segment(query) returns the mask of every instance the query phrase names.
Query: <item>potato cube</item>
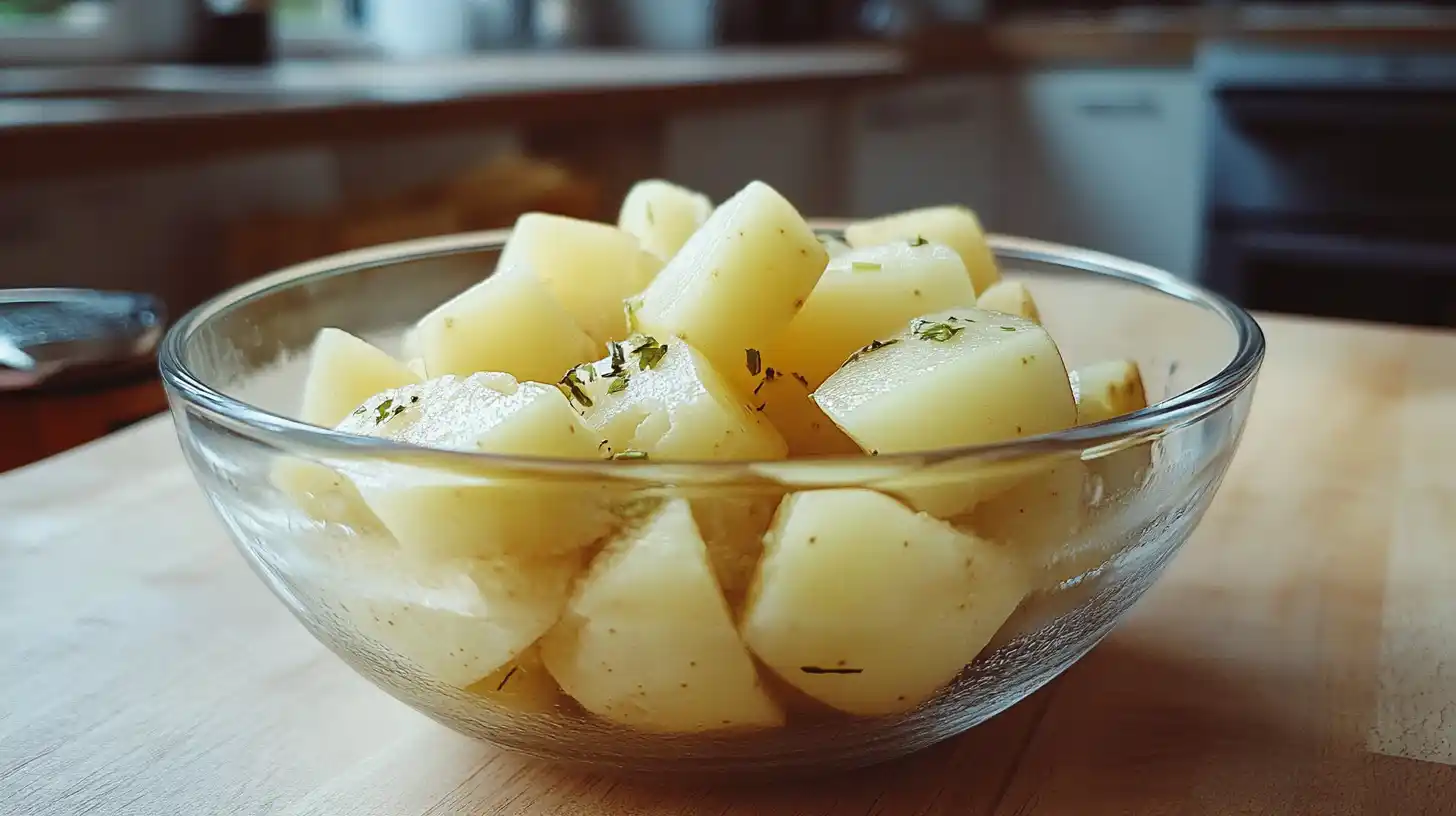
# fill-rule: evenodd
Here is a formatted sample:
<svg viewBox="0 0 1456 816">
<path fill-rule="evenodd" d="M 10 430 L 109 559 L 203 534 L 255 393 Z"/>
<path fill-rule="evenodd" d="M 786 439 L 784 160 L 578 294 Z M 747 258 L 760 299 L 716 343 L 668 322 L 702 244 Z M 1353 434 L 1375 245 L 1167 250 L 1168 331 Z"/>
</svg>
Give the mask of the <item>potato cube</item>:
<svg viewBox="0 0 1456 816">
<path fill-rule="evenodd" d="M 1061 574 L 1072 565 L 1066 559 L 1086 519 L 1087 507 L 1084 494 L 1086 469 L 1080 460 L 1073 459 L 1055 464 L 1043 472 L 1019 482 L 1007 490 L 977 506 L 969 515 L 966 524 L 956 523 L 961 529 L 967 527 L 979 537 L 993 541 L 1009 549 L 1041 583 L 1053 585 L 1086 570 L 1081 568 L 1070 574 Z M 1047 580 L 1052 571 L 1058 574 Z"/>
<path fill-rule="evenodd" d="M 628 329 L 622 300 L 643 290 L 661 267 L 661 261 L 643 251 L 637 239 L 622 230 L 609 225 L 556 215 L 529 213 L 518 219 L 500 259 L 501 268 L 512 271 L 530 270 L 542 281 L 579 327 L 597 344 L 625 338 Z"/>
<path fill-rule="evenodd" d="M 411 331 L 410 342 L 432 376 L 467 376 L 481 372 L 503 372 L 522 380 L 555 381 L 562 371 L 592 355 L 595 345 L 529 266 L 509 267 L 501 263 L 494 274 L 427 314 Z"/>
<path fill-rule="evenodd" d="M 1136 362 L 1129 360 L 1113 360 L 1090 365 L 1070 372 L 1070 383 L 1078 405 L 1078 424 L 1085 425 L 1105 421 L 1147 407 L 1148 403 L 1140 370 Z M 1144 443 L 1089 461 L 1088 466 L 1093 478 L 1099 482 L 1101 501 L 1124 496 L 1139 487 L 1147 477 L 1152 464 L 1152 448 L 1150 443 Z"/>
<path fill-rule="evenodd" d="M 994 284 L 981 294 L 975 304 L 978 308 L 1016 315 L 1038 323 L 1041 322 L 1040 314 L 1034 300 L 1024 284 L 1016 281 L 1003 280 Z"/>
<path fill-rule="evenodd" d="M 899 332 L 914 317 L 958 307 L 976 306 L 976 296 L 959 258 L 950 248 L 929 242 L 900 242 L 856 250 L 831 260 L 817 286 L 776 344 L 765 351 L 765 362 L 780 372 L 805 376 L 812 388 L 817 388 L 856 351 L 873 340 Z"/>
<path fill-rule="evenodd" d="M 331 429 L 368 398 L 381 392 L 421 381 L 419 377 L 406 366 L 371 344 L 347 332 L 334 328 L 324 328 L 319 333 L 312 347 L 308 373 L 305 381 L 300 420 Z"/>
<path fill-rule="evenodd" d="M 663 338 L 679 338 L 690 343 L 725 373 L 744 367 L 746 349 L 765 349 L 776 341 L 805 302 L 825 269 L 829 256 L 803 218 L 788 201 L 766 184 L 755 181 L 717 208 L 704 225 L 668 263 L 644 293 L 628 303 L 637 330 Z"/>
<path fill-rule="evenodd" d="M 272 484 L 286 495 L 308 517 L 318 522 L 346 527 L 361 535 L 376 535 L 384 530 L 383 524 L 370 509 L 356 487 L 346 476 L 323 464 L 300 458 L 287 457 L 276 460 L 271 469 L 270 476 Z"/>
<path fill-rule="evenodd" d="M 956 309 L 917 319 L 903 333 L 868 346 L 817 389 L 812 398 L 839 427 L 872 454 L 923 451 L 998 442 L 1064 429 L 1075 424 L 1076 410 L 1062 360 L 1054 342 L 1041 326 L 1016 316 L 976 309 Z M 920 509 L 942 518 L 951 518 L 1028 475 L 1025 470 L 1009 466 L 981 473 L 952 461 L 885 487 Z"/>
<path fill-rule="evenodd" d="M 488 557 L 502 554 L 535 557 L 576 552 L 609 532 L 612 521 L 603 487 L 497 471 L 483 463 L 478 469 L 452 465 L 449 469 L 363 461 L 347 472 L 371 508 L 405 549 L 429 557 Z M 384 393 L 369 401 L 338 427 L 342 431 L 437 449 L 558 458 L 598 459 L 605 441 L 584 423 L 557 388 L 536 383 L 519 383 L 505 374 L 479 374 L 463 379 L 449 376 Z"/>
<path fill-rule="evenodd" d="M 637 238 L 644 250 L 665 261 L 673 257 L 712 213 L 712 203 L 706 196 L 662 180 L 645 180 L 634 185 L 625 197 L 619 213 L 618 224 L 621 230 Z"/>
<path fill-rule="evenodd" d="M 466 559 L 426 564 L 399 554 L 368 554 L 357 552 L 340 561 L 341 567 L 332 574 L 331 601 L 347 623 L 429 677 L 447 685 L 465 688 L 492 674 L 519 656 L 557 622 L 581 563 L 577 556 L 548 559 Z"/>
<path fill-rule="evenodd" d="M 485 678 L 469 686 L 466 690 L 508 711 L 524 714 L 547 714 L 557 711 L 565 696 L 540 659 L 539 649 L 533 645 Z"/>
<path fill-rule="evenodd" d="M 737 631 L 728 605 L 714 577 L 707 552 L 686 501 L 667 501 L 645 525 L 612 542 L 595 560 L 579 583 L 559 624 L 541 640 L 543 662 L 564 690 L 588 710 L 608 720 L 646 731 L 690 733 L 732 728 L 770 727 L 782 724 L 782 712 L 763 690 L 755 665 Z"/>
<path fill-rule="evenodd" d="M 731 606 L 738 607 L 746 593 L 763 551 L 763 538 L 771 525 L 784 492 L 765 485 L 750 492 L 731 493 L 720 498 L 694 498 L 690 502 L 694 519 L 705 543 L 714 574 Z"/>
<path fill-rule="evenodd" d="M 764 369 L 750 398 L 784 439 L 791 457 L 850 455 L 860 455 L 862 451 L 858 444 L 837 427 L 810 397 L 811 381 L 796 371 L 785 373 L 772 365 Z"/>
<path fill-rule="evenodd" d="M 633 450 L 661 460 L 744 460 L 783 459 L 786 455 L 785 442 L 763 415 L 748 405 L 744 398 L 695 347 L 678 340 L 635 335 L 623 343 L 611 345 L 607 358 L 570 370 L 563 384 L 582 413 L 586 424 L 607 441 L 614 454 Z"/>
<path fill-rule="evenodd" d="M 1000 273 L 977 216 L 969 209 L 957 206 L 939 206 L 904 212 L 854 224 L 845 230 L 846 239 L 851 246 L 858 248 L 909 240 L 927 240 L 947 245 L 959 254 L 978 294 L 984 292 L 1000 279 Z"/>
<path fill-rule="evenodd" d="M 1026 594 L 1024 573 L 1004 549 L 959 532 L 948 525 L 908 509 L 888 496 L 862 488 L 800 492 L 786 499 L 765 542 L 766 551 L 750 593 L 741 630 L 754 653 L 785 681 L 832 707 L 857 715 L 885 715 L 912 709 L 949 683 L 973 660 Z"/>
</svg>

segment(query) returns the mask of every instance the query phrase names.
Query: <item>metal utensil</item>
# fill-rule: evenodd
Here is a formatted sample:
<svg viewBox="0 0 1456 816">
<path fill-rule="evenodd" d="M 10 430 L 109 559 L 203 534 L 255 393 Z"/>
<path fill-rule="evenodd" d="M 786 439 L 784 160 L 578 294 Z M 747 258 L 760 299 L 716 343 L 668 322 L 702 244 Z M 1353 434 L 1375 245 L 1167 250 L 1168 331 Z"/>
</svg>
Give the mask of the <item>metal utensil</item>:
<svg viewBox="0 0 1456 816">
<path fill-rule="evenodd" d="M 144 294 L 76 289 L 0 289 L 0 390 L 28 389 L 50 384 L 108 380 L 132 374 L 150 363 L 166 323 L 164 307 L 157 299 Z"/>
</svg>

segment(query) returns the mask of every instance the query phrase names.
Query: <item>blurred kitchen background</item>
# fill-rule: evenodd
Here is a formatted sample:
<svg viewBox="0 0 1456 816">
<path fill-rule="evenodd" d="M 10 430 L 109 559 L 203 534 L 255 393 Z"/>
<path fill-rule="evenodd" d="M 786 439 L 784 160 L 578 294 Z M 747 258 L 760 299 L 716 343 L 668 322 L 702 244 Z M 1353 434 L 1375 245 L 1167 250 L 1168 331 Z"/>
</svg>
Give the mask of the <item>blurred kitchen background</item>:
<svg viewBox="0 0 1456 816">
<path fill-rule="evenodd" d="M 971 204 L 992 230 L 1079 244 L 1147 262 L 1209 284 L 1254 308 L 1450 327 L 1456 316 L 1456 2 L 1090 2 L 1034 0 L 0 0 L 0 288 L 65 286 L 150 292 L 175 316 L 225 287 L 295 261 L 379 242 L 505 225 L 530 208 L 611 220 L 624 188 L 638 177 L 663 176 L 722 198 L 753 177 L 771 182 L 809 214 L 857 216 L 946 201 Z M 0 412 L 22 417 L 0 441 L 0 469 L 98 434 L 161 406 L 155 381 L 63 389 L 69 409 L 6 385 L 0 364 Z"/>
</svg>

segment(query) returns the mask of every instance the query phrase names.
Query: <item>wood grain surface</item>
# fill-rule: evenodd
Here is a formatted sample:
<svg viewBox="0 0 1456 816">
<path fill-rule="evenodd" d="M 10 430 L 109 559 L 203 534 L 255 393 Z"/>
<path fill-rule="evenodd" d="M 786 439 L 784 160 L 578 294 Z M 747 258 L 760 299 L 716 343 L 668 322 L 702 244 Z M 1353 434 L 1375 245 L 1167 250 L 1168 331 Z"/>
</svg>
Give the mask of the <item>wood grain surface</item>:
<svg viewBox="0 0 1456 816">
<path fill-rule="evenodd" d="M 9 816 L 65 814 L 228 814 L 438 816 L 445 814 L 931 814 L 1023 816 L 1129 814 L 1449 814 L 1456 785 L 1456 490 L 1456 334 L 1266 317 L 1270 351 L 1243 448 L 1202 527 L 1163 580 L 1104 644 L 1044 691 L 971 733 L 907 760 L 848 776 L 791 785 L 691 786 L 606 779 L 521 759 L 456 735 L 375 691 L 304 633 L 235 554 L 186 470 L 166 419 L 154 420 L 60 457 L 0 478 L 0 812 Z"/>
</svg>

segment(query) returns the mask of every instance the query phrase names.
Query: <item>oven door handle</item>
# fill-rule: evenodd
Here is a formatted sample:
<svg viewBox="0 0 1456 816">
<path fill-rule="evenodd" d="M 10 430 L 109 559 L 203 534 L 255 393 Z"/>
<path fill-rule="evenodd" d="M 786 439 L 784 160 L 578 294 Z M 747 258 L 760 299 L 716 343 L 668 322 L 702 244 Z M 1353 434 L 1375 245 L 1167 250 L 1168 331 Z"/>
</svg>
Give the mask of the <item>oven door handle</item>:
<svg viewBox="0 0 1456 816">
<path fill-rule="evenodd" d="M 1456 243 L 1451 244 L 1344 235 L 1259 232 L 1240 234 L 1236 244 L 1245 252 L 1256 256 L 1313 259 L 1346 268 L 1353 266 L 1403 268 L 1417 267 L 1435 273 L 1456 275 Z"/>
</svg>

